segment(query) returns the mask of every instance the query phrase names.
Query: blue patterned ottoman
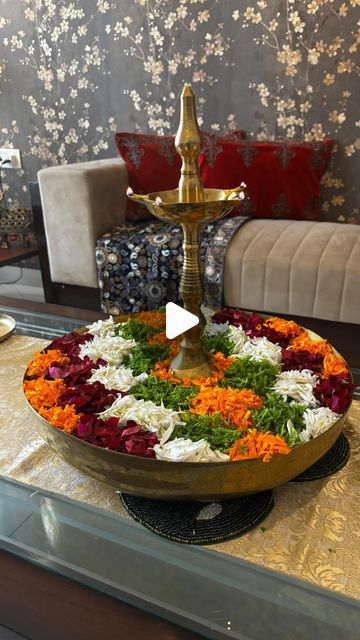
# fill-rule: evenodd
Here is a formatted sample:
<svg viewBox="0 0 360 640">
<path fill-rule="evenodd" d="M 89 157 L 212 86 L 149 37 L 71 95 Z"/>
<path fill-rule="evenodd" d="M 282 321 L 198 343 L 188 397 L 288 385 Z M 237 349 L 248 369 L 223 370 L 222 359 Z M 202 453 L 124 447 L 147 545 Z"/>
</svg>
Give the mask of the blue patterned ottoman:
<svg viewBox="0 0 360 640">
<path fill-rule="evenodd" d="M 154 309 L 164 305 L 170 301 L 180 304 L 179 288 L 183 258 L 182 244 L 183 236 L 181 224 L 165 223 L 155 220 L 134 224 L 124 224 L 115 228 L 98 239 L 96 246 L 96 257 L 99 285 L 101 292 L 101 304 L 103 312 L 115 315 Z M 201 228 L 200 262 L 202 267 L 205 290 L 205 301 L 214 306 L 222 306 L 222 276 L 224 259 L 227 247 L 236 231 L 247 221 L 247 217 L 236 217 L 205 224 Z"/>
</svg>

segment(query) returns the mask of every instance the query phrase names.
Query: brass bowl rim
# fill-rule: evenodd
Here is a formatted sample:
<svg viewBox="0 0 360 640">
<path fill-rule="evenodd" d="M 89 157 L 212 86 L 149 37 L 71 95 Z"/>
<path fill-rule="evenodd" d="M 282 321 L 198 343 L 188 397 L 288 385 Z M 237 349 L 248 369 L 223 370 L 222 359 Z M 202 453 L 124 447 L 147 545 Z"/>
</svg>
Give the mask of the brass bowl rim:
<svg viewBox="0 0 360 640">
<path fill-rule="evenodd" d="M 8 314 L 4 313 L 0 313 L 0 320 L 4 319 L 4 321 L 8 326 L 7 330 L 4 334 L 0 335 L 0 342 L 2 342 L 8 339 L 13 333 L 16 327 L 16 321 L 13 317 Z"/>
<path fill-rule="evenodd" d="M 238 199 L 228 200 L 226 194 L 233 192 L 243 193 L 244 190 L 236 188 L 232 189 L 208 188 L 203 189 L 204 193 L 210 196 L 216 196 L 217 193 L 221 196 L 212 200 L 206 199 L 199 201 L 188 202 L 184 203 L 177 200 L 173 201 L 165 201 L 169 194 L 178 194 L 179 192 L 178 187 L 177 189 L 154 192 L 146 194 L 129 194 L 128 198 L 135 201 L 146 201 L 152 204 L 164 208 L 177 206 L 175 207 L 187 208 L 190 206 L 194 206 L 201 207 L 215 205 L 222 203 L 227 203 L 233 208 L 243 201 Z M 161 198 L 161 204 L 156 204 L 156 198 Z"/>
<path fill-rule="evenodd" d="M 209 466 L 213 468 L 231 464 L 250 464 L 260 460 L 259 458 L 253 458 L 242 460 L 232 460 L 212 462 L 203 462 L 169 461 L 159 460 L 155 458 L 140 457 L 142 464 L 149 465 L 155 464 L 167 467 L 174 465 L 182 465 L 183 469 L 187 467 L 192 468 L 199 465 Z M 136 456 L 108 449 L 105 447 L 99 447 L 77 437 L 57 427 L 53 426 L 33 408 L 24 393 L 25 399 L 29 407 L 36 417 L 45 423 L 48 427 L 64 434 L 64 437 L 69 437 L 86 448 L 93 450 L 101 449 L 106 450 L 107 454 L 116 457 L 120 456 L 129 460 L 130 457 L 137 458 Z M 345 420 L 351 408 L 353 396 L 347 409 L 333 425 L 328 429 L 314 438 L 291 449 L 289 455 L 301 448 L 309 448 L 315 440 L 319 441 L 326 434 L 334 430 L 342 419 L 345 424 Z M 346 361 L 340 353 L 331 345 L 330 345 L 333 350 L 343 361 L 346 364 L 352 383 L 353 379 L 352 373 Z M 318 334 L 299 325 L 318 339 L 324 339 Z M 73 331 L 80 333 L 84 331 L 84 327 L 80 327 Z M 259 313 L 260 317 L 265 318 L 272 317 L 268 314 L 263 314 Z M 129 314 L 120 317 L 128 319 L 136 314 Z M 23 377 L 23 383 L 26 378 L 27 368 Z M 284 454 L 274 454 L 273 457 L 278 457 Z M 41 352 L 45 351 L 48 347 L 47 345 Z"/>
</svg>

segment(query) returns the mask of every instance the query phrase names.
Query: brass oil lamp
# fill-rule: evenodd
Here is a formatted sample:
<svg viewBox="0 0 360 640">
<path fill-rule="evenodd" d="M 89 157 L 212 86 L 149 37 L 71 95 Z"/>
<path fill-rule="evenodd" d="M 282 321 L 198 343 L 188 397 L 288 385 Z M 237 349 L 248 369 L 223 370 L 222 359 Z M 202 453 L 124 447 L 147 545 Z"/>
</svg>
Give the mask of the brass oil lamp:
<svg viewBox="0 0 360 640">
<path fill-rule="evenodd" d="M 35 419 L 38 433 L 65 461 L 99 481 L 106 483 L 123 492 L 157 500 L 190 501 L 219 501 L 257 493 L 279 486 L 298 475 L 315 463 L 333 446 L 343 429 L 350 407 L 331 428 L 301 446 L 294 447 L 288 455 L 274 455 L 267 464 L 258 458 L 228 462 L 211 462 L 203 463 L 171 462 L 126 454 L 93 445 L 52 426 L 29 405 Z M 180 290 L 185 309 L 198 316 L 200 320 L 198 325 L 183 333 L 179 352 L 170 365 L 177 377 L 194 379 L 208 375 L 210 371 L 210 358 L 202 346 L 201 333 L 206 322 L 200 308 L 203 292 L 199 258 L 199 225 L 204 222 L 220 219 L 242 198 L 243 192 L 242 186 L 232 190 L 204 189 L 199 178 L 197 160 L 201 147 L 201 139 L 196 117 L 194 96 L 190 86 L 186 85 L 181 96 L 181 117 L 175 143 L 182 160 L 181 176 L 178 189 L 145 195 L 131 195 L 132 199 L 146 205 L 152 214 L 159 219 L 182 224 L 184 235 L 184 259 Z M 319 340 L 320 336 L 310 331 L 310 339 Z M 118 321 L 126 321 L 129 316 L 122 316 Z"/>
<path fill-rule="evenodd" d="M 202 147 L 201 136 L 196 116 L 195 97 L 190 85 L 186 84 L 181 95 L 181 110 L 179 127 L 175 139 L 175 147 L 182 160 L 181 174 L 178 189 L 142 195 L 133 194 L 130 188 L 127 194 L 132 200 L 144 204 L 156 218 L 170 222 L 181 223 L 184 235 L 183 244 L 184 261 L 179 291 L 183 301 L 184 308 L 199 318 L 199 324 L 183 333 L 179 351 L 170 364 L 176 376 L 181 379 L 206 377 L 211 373 L 210 356 L 203 347 L 201 337 L 205 324 L 205 318 L 201 310 L 201 305 L 204 292 L 199 259 L 199 234 L 200 224 L 222 218 L 244 197 L 242 186 L 230 190 L 212 189 L 204 189 L 200 179 L 198 168 L 198 157 Z"/>
</svg>

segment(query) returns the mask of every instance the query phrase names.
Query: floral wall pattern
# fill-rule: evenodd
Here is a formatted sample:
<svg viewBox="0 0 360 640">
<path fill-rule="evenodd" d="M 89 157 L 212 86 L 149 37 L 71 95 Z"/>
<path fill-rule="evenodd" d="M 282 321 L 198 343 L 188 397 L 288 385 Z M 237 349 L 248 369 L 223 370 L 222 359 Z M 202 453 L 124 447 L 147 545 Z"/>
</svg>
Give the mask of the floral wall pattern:
<svg viewBox="0 0 360 640">
<path fill-rule="evenodd" d="M 360 148 L 360 116 L 357 109 L 356 94 L 359 73 L 360 21 L 359 0 L 169 0 L 0 0 L 0 146 L 21 148 L 23 155 L 24 171 L 7 172 L 3 184 L 9 204 L 28 203 L 27 184 L 42 166 L 115 156 L 114 130 L 135 130 L 161 134 L 176 131 L 178 115 L 178 96 L 184 81 L 191 81 L 197 96 L 199 119 L 204 129 L 216 132 L 240 127 L 259 138 L 286 137 L 292 139 L 318 140 L 333 136 L 337 143 L 331 166 L 324 179 L 323 219 L 360 223 L 360 209 L 356 198 L 358 157 Z"/>
</svg>

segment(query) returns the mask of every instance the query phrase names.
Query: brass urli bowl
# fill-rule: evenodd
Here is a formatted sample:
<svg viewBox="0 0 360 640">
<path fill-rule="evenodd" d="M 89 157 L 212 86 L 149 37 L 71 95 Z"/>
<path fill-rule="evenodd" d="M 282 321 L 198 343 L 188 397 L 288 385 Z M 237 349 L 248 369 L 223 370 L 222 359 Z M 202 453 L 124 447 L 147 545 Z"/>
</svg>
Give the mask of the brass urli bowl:
<svg viewBox="0 0 360 640">
<path fill-rule="evenodd" d="M 52 426 L 29 405 L 36 419 L 35 423 L 37 431 L 47 444 L 67 462 L 86 474 L 117 489 L 122 492 L 154 499 L 180 501 L 209 501 L 229 499 L 256 493 L 282 485 L 307 469 L 323 456 L 336 441 L 343 428 L 350 406 L 344 415 L 329 429 L 314 439 L 293 449 L 287 455 L 276 454 L 266 463 L 258 459 L 224 462 L 189 463 L 185 462 L 169 462 L 129 455 L 95 446 Z M 309 332 L 312 339 L 320 339 L 316 333 Z M 129 316 L 118 318 L 119 322 L 126 321 Z"/>
</svg>

